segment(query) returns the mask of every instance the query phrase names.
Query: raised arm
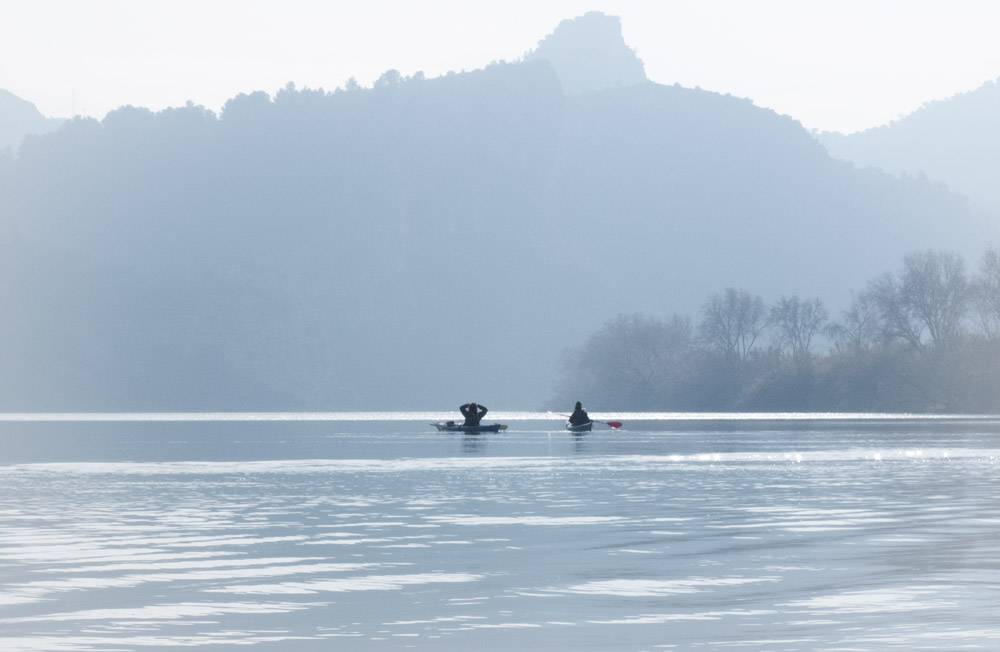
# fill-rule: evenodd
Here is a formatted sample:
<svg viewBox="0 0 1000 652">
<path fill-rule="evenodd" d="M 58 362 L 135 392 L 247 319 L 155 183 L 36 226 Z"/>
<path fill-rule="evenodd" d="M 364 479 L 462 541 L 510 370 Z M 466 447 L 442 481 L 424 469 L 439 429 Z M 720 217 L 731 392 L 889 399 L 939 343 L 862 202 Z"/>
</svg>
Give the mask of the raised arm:
<svg viewBox="0 0 1000 652">
<path fill-rule="evenodd" d="M 488 411 L 487 407 L 480 404 L 478 409 L 480 409 L 479 414 L 481 417 L 486 415 Z"/>
<path fill-rule="evenodd" d="M 469 415 L 471 403 L 467 403 L 460 406 L 459 409 L 462 415 L 467 417 Z"/>
</svg>

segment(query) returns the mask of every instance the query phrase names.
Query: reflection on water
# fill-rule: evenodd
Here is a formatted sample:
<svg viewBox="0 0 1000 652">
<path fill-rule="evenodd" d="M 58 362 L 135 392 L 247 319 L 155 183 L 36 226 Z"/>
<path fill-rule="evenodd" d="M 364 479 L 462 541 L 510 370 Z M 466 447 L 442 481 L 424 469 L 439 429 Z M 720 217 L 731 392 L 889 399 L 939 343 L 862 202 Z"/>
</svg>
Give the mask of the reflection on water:
<svg viewBox="0 0 1000 652">
<path fill-rule="evenodd" d="M 475 454 L 483 452 L 488 440 L 486 435 L 478 434 L 465 434 L 461 436 L 463 454 Z"/>
<path fill-rule="evenodd" d="M 290 650 L 367 649 L 624 649 L 910 650 L 1000 647 L 1000 473 L 1000 427 L 994 422 L 907 421 L 841 424 L 735 423 L 572 435 L 544 422 L 526 422 L 506 434 L 468 437 L 428 432 L 421 423 L 364 421 L 329 423 L 5 424 L 0 435 L 0 611 L 0 649 L 80 651 L 191 647 Z"/>
</svg>

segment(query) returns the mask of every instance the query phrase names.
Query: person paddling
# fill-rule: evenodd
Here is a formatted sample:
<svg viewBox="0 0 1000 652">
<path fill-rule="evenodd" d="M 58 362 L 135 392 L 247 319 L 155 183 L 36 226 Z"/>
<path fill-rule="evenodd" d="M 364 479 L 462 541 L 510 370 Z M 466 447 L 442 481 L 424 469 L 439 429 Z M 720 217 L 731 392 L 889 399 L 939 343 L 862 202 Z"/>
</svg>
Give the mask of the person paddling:
<svg viewBox="0 0 1000 652">
<path fill-rule="evenodd" d="M 569 418 L 569 424 L 574 426 L 583 425 L 592 421 L 586 411 L 584 410 L 581 402 L 577 401 L 573 412 Z"/>
<path fill-rule="evenodd" d="M 464 424 L 465 427 L 478 427 L 483 417 L 487 414 L 488 410 L 485 406 L 476 404 L 474 401 L 460 406 L 460 410 L 465 419 Z"/>
</svg>

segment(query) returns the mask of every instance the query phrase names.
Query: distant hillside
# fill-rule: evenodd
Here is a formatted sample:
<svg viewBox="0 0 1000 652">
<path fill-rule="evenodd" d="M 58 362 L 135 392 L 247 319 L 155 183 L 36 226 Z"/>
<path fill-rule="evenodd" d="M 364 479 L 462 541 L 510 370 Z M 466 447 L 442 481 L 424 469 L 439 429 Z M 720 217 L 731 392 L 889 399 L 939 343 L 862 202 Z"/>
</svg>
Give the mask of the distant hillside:
<svg viewBox="0 0 1000 652">
<path fill-rule="evenodd" d="M 33 134 L 41 134 L 49 132 L 55 129 L 63 122 L 59 119 L 46 118 L 39 112 L 35 105 L 14 95 L 8 91 L 0 88 L 0 151 L 7 149 L 16 150 L 25 136 Z"/>
<path fill-rule="evenodd" d="M 643 63 L 626 44 L 622 36 L 620 18 L 597 12 L 590 12 L 577 18 L 562 21 L 554 32 L 538 43 L 536 49 L 525 56 L 527 60 L 544 60 L 549 62 L 556 72 L 562 83 L 564 91 L 571 93 L 599 90 L 637 84 L 647 81 Z"/>
<path fill-rule="evenodd" d="M 748 286 L 769 296 L 797 291 L 841 304 L 848 293 L 905 251 L 930 245 L 978 253 L 984 235 L 961 199 L 919 179 L 902 180 L 833 160 L 797 122 L 730 96 L 645 82 L 571 94 L 546 58 L 431 79 L 386 74 L 375 88 L 330 92 L 286 88 L 272 97 L 260 92 L 233 98 L 218 116 L 196 105 L 156 112 L 125 106 L 100 121 L 76 119 L 54 134 L 28 140 L 13 163 L 0 171 L 0 299 L 7 308 L 0 322 L 0 409 L 295 409 L 441 408 L 476 399 L 495 409 L 539 406 L 550 394 L 560 353 L 619 311 L 694 311 L 707 294 L 729 285 Z"/>
<path fill-rule="evenodd" d="M 833 156 L 867 166 L 875 166 L 894 173 L 923 174 L 932 179 L 944 182 L 953 190 L 965 194 L 976 205 L 1000 217 L 1000 186 L 997 182 L 997 173 L 1000 168 L 1000 79 L 986 83 L 978 89 L 943 100 L 928 103 L 908 116 L 887 125 L 848 135 L 829 132 L 817 135 Z"/>
</svg>

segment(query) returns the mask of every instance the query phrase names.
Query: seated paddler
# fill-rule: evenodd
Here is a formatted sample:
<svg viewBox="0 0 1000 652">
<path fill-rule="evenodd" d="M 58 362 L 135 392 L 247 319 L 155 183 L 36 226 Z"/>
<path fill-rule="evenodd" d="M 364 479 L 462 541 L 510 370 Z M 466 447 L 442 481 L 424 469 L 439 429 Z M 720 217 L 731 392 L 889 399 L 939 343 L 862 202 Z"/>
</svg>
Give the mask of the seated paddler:
<svg viewBox="0 0 1000 652">
<path fill-rule="evenodd" d="M 465 419 L 464 424 L 465 427 L 478 427 L 483 417 L 487 414 L 488 410 L 485 406 L 471 402 L 460 406 L 460 410 Z"/>
<path fill-rule="evenodd" d="M 577 401 L 573 412 L 569 418 L 569 424 L 575 426 L 582 425 L 590 422 L 591 420 L 586 411 L 584 410 L 581 402 Z"/>
</svg>

